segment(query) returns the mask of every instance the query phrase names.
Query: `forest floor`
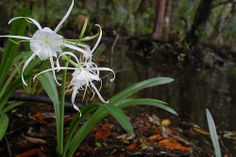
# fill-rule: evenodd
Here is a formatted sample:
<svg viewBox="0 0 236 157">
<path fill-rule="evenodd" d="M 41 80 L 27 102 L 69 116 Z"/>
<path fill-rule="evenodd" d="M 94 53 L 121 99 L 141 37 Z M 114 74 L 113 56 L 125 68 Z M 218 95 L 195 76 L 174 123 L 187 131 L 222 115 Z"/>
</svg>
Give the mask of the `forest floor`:
<svg viewBox="0 0 236 157">
<path fill-rule="evenodd" d="M 208 131 L 201 128 L 196 125 L 180 121 L 178 118 L 170 117 L 170 119 L 161 119 L 158 115 L 142 113 L 138 107 L 134 109 L 139 111 L 140 115 L 129 114 L 135 131 L 135 136 L 129 136 L 112 117 L 106 118 L 93 129 L 81 145 L 75 154 L 75 157 L 85 157 L 89 156 L 106 157 L 119 157 L 134 156 L 151 157 L 155 156 L 166 157 L 213 157 L 213 150 Z M 0 151 L 1 157 L 50 157 L 54 157 L 56 145 L 54 113 L 51 105 L 43 104 L 34 104 L 32 103 L 21 108 L 13 110 L 10 114 L 11 120 L 11 125 L 4 140 L 2 142 L 0 146 Z M 66 131 L 73 114 L 66 113 L 65 119 Z M 223 148 L 224 157 L 229 157 L 233 155 Z M 179 121 L 178 125 L 172 123 L 172 121 Z M 224 145 L 221 140 L 221 145 Z"/>
</svg>

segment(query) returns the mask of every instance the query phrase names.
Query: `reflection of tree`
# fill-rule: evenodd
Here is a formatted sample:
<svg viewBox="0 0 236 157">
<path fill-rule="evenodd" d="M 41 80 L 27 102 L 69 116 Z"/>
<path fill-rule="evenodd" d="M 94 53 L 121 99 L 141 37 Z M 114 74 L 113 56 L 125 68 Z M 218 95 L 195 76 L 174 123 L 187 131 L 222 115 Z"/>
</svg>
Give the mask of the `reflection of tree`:
<svg viewBox="0 0 236 157">
<path fill-rule="evenodd" d="M 231 99 L 229 107 L 229 112 L 227 116 L 229 117 L 229 126 L 234 127 L 233 129 L 236 129 L 235 124 L 236 124 L 235 122 L 236 106 L 236 86 L 235 82 L 236 78 L 236 69 L 234 68 L 230 71 L 230 75 L 228 77 L 229 90 L 229 94 Z"/>
</svg>

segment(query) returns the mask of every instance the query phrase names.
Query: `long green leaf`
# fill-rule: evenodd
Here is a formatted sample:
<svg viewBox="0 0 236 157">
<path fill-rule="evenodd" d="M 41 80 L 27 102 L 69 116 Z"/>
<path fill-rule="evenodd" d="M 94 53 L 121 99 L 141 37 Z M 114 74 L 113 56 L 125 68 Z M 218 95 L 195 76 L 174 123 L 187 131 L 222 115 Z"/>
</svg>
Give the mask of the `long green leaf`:
<svg viewBox="0 0 236 157">
<path fill-rule="evenodd" d="M 126 99 L 119 102 L 114 105 L 122 108 L 133 106 L 140 105 L 148 105 L 157 107 L 169 112 L 175 115 L 178 115 L 178 113 L 170 107 L 166 105 L 168 104 L 167 103 L 159 100 L 157 99 L 150 99 L 146 98 L 142 99 Z"/>
<path fill-rule="evenodd" d="M 7 130 L 9 123 L 9 119 L 7 115 L 3 114 L 1 114 L 0 117 L 0 123 L 1 121 L 0 130 L 0 142 L 2 140 Z"/>
<path fill-rule="evenodd" d="M 57 128 L 61 125 L 59 124 L 60 122 L 60 115 L 61 117 L 60 108 L 60 103 L 58 94 L 57 89 L 52 73 L 46 73 L 38 77 L 38 79 L 42 85 L 47 94 L 52 101 L 53 103 L 56 119 L 56 124 Z M 60 132 L 60 131 L 58 128 L 57 131 L 57 142 L 60 142 L 60 136 L 59 138 Z"/>
<path fill-rule="evenodd" d="M 7 47 L 5 47 L 0 66 L 1 73 L 0 74 L 0 87 L 4 84 L 5 78 L 8 76 L 6 75 L 9 68 L 11 67 L 15 57 L 17 56 L 17 52 L 19 48 L 19 45 L 17 45 L 11 41 L 9 39 L 6 46 Z M 18 20 L 13 23 L 11 29 L 10 34 L 17 35 L 23 35 L 25 31 L 27 24 L 27 22 L 23 20 Z M 19 14 L 19 16 L 27 16 L 29 13 L 29 9 L 23 9 Z"/>
<path fill-rule="evenodd" d="M 55 108 L 59 108 L 60 103 L 58 94 L 57 89 L 52 73 L 46 73 L 44 74 L 39 76 L 38 79 L 42 85 L 44 89 L 52 101 L 55 106 L 56 104 Z"/>
<path fill-rule="evenodd" d="M 102 120 L 107 116 L 109 115 L 108 109 L 107 111 L 105 107 L 106 106 L 100 106 L 96 111 L 91 117 L 78 131 L 71 139 L 71 141 L 68 141 L 68 148 L 66 157 L 69 157 L 73 155 L 73 154 L 87 135 L 94 127 L 94 126 Z M 163 109 L 167 111 L 176 115 L 178 114 L 174 111 L 174 110 L 167 106 L 165 102 L 155 99 L 128 99 L 121 101 L 118 103 L 114 104 L 108 103 L 107 106 L 109 105 L 116 106 L 122 108 L 123 108 L 136 105 L 149 105 L 158 107 Z"/>
<path fill-rule="evenodd" d="M 4 111 L 0 111 L 0 115 L 8 112 L 17 107 L 22 106 L 20 105 L 24 104 L 24 102 L 15 102 L 7 106 L 2 110 Z"/>
<path fill-rule="evenodd" d="M 78 124 L 80 123 L 81 119 L 85 118 L 86 116 L 97 109 L 99 105 L 94 103 L 85 105 L 82 107 L 81 108 L 82 118 L 78 112 L 73 119 L 70 124 L 65 142 L 65 146 L 64 151 L 68 149 L 68 146 L 73 137 L 73 136 L 78 129 L 79 125 Z M 64 155 L 65 157 L 65 154 Z"/>
<path fill-rule="evenodd" d="M 217 157 L 221 157 L 221 151 L 218 139 L 218 136 L 216 130 L 215 124 L 210 112 L 208 111 L 210 110 L 206 109 L 206 113 L 208 125 L 210 132 L 210 134 L 213 145 L 215 152 L 215 156 Z"/>
<path fill-rule="evenodd" d="M 140 90 L 144 89 L 145 88 L 151 87 L 159 85 L 167 84 L 173 81 L 174 79 L 166 77 L 158 77 L 154 78 L 142 81 L 131 86 L 112 97 L 109 101 L 113 103 L 116 102 L 117 102 L 126 98 L 139 91 Z"/>
<path fill-rule="evenodd" d="M 104 104 L 104 106 L 109 112 L 117 121 L 122 127 L 122 128 L 126 130 L 127 133 L 131 135 L 134 134 L 133 126 L 132 125 L 129 119 L 125 113 L 119 108 L 115 106 L 112 106 L 108 104 Z"/>
<path fill-rule="evenodd" d="M 95 125 L 106 117 L 107 114 L 108 116 L 108 111 L 106 110 L 104 106 L 100 106 L 87 122 L 84 124 L 82 126 L 71 139 L 71 141 L 68 141 L 68 146 L 66 151 L 65 149 L 65 153 L 64 157 L 69 157 L 73 156 L 74 153 L 81 143 L 85 138 L 89 132 L 93 129 Z"/>
</svg>

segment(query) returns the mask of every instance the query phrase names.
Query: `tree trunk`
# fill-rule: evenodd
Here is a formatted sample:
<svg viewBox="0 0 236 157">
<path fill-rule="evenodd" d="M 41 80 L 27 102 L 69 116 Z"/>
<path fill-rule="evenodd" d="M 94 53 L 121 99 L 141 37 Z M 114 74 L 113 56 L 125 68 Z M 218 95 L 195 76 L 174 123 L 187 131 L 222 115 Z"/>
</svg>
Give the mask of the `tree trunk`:
<svg viewBox="0 0 236 157">
<path fill-rule="evenodd" d="M 201 0 L 201 1 L 195 15 L 193 23 L 190 30 L 186 36 L 186 40 L 190 45 L 194 45 L 198 43 L 200 37 L 199 32 L 200 28 L 204 26 L 209 18 L 212 6 L 213 0 Z"/>
<path fill-rule="evenodd" d="M 152 34 L 153 39 L 160 39 L 161 37 L 163 26 L 164 18 L 165 14 L 166 0 L 157 0 L 156 5 L 156 17 L 155 21 L 154 30 Z"/>
</svg>

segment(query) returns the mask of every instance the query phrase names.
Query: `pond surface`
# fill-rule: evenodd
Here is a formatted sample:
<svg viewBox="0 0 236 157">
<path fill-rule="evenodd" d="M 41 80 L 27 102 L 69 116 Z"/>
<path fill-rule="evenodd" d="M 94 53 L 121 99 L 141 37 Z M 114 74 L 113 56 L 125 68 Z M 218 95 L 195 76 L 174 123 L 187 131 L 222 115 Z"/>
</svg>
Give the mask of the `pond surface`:
<svg viewBox="0 0 236 157">
<path fill-rule="evenodd" d="M 179 119 L 196 124 L 206 129 L 207 129 L 207 125 L 205 113 L 205 109 L 208 108 L 212 114 L 216 124 L 218 131 L 236 131 L 236 120 L 234 119 L 236 114 L 236 67 L 230 67 L 206 69 L 193 69 L 190 67 L 180 67 L 176 65 L 164 63 L 159 63 L 157 61 L 140 57 L 136 60 L 131 51 L 123 45 L 122 46 L 118 45 L 113 53 L 113 57 L 111 60 L 111 67 L 118 71 L 114 89 L 114 91 L 119 91 L 138 81 L 158 76 L 163 76 L 175 78 L 175 81 L 167 85 L 147 89 L 140 93 L 139 96 L 153 98 L 157 98 L 166 102 L 180 114 Z M 156 113 L 160 114 L 160 109 L 152 107 L 145 107 L 142 112 Z M 166 115 L 170 118 L 170 113 Z M 233 145 L 233 149 L 236 150 L 236 149 Z M 126 55 L 128 51 L 129 57 L 127 55 Z"/>
</svg>

